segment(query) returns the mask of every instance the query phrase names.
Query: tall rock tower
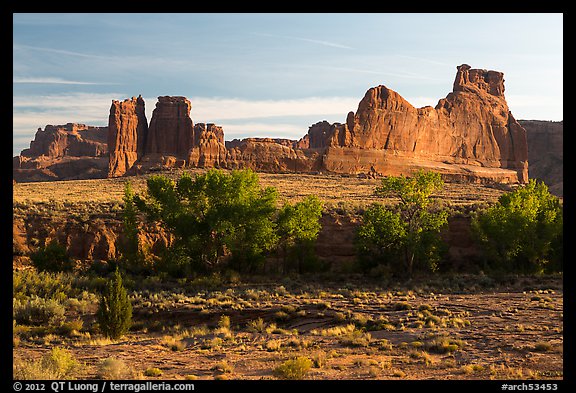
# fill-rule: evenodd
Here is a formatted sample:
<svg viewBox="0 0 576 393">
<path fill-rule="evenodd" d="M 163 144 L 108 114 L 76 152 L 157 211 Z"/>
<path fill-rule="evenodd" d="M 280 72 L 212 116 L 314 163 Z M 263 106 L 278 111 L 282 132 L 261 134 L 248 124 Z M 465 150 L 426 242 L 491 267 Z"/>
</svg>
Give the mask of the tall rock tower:
<svg viewBox="0 0 576 393">
<path fill-rule="evenodd" d="M 138 98 L 133 97 L 122 101 L 113 100 L 110 108 L 108 142 L 109 154 L 108 177 L 116 177 L 121 176 L 127 172 L 143 153 L 148 131 L 147 120 L 145 114 L 145 104 L 142 97 L 138 95 Z"/>
</svg>

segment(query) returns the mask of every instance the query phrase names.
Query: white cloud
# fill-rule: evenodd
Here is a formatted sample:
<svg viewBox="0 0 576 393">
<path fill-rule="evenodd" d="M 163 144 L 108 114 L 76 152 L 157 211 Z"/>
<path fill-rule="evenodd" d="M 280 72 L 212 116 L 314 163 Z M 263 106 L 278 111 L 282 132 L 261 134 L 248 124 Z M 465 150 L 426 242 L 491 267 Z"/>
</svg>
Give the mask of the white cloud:
<svg viewBox="0 0 576 393">
<path fill-rule="evenodd" d="M 306 38 L 290 36 L 283 35 L 279 35 L 263 33 L 253 33 L 253 34 L 261 36 L 276 38 L 283 39 L 294 40 L 317 44 L 319 45 L 332 47 L 344 49 L 353 49 L 352 47 L 333 42 L 321 40 Z"/>
<path fill-rule="evenodd" d="M 260 122 L 251 122 L 242 124 L 238 124 L 225 122 L 219 125 L 223 126 L 225 140 L 231 140 L 236 138 L 240 139 L 250 137 L 265 137 L 276 138 L 299 139 L 307 133 L 309 125 L 303 124 L 284 123 L 279 124 Z"/>
<path fill-rule="evenodd" d="M 563 120 L 563 98 L 554 96 L 522 95 L 506 95 L 506 100 L 509 108 L 513 115 L 516 119 L 533 120 L 542 120 L 559 121 Z"/>
<path fill-rule="evenodd" d="M 356 97 L 311 97 L 294 99 L 272 100 L 247 100 L 235 98 L 217 98 L 194 97 L 190 98 L 192 103 L 191 116 L 195 121 L 209 122 L 216 119 L 220 121 L 230 119 L 246 119 L 285 116 L 305 116 L 316 115 L 320 117 L 324 115 L 340 115 L 344 121 L 348 111 L 355 111 L 360 100 Z"/>
<path fill-rule="evenodd" d="M 88 82 L 80 81 L 66 80 L 61 78 L 53 77 L 18 77 L 14 76 L 13 79 L 13 84 L 54 84 L 77 85 L 94 85 L 109 84 L 111 83 Z"/>
</svg>

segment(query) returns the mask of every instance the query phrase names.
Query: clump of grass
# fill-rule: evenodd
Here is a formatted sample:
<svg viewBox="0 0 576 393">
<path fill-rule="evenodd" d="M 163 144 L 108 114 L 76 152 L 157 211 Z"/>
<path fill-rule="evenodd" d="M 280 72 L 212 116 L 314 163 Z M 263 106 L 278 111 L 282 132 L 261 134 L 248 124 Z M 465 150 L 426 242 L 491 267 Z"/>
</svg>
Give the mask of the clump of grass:
<svg viewBox="0 0 576 393">
<path fill-rule="evenodd" d="M 469 364 L 465 365 L 462 365 L 460 369 L 463 374 L 471 374 L 476 372 L 480 372 L 484 370 L 484 366 L 476 364 Z"/>
<path fill-rule="evenodd" d="M 406 373 L 403 371 L 399 369 L 395 369 L 393 372 L 393 375 L 394 377 L 403 378 L 406 376 Z"/>
<path fill-rule="evenodd" d="M 58 329 L 58 333 L 69 336 L 77 336 L 82 329 L 83 327 L 83 321 L 80 319 L 77 319 L 63 323 Z"/>
<path fill-rule="evenodd" d="M 200 326 L 197 326 L 192 328 L 187 331 L 188 336 L 191 337 L 205 336 L 211 333 L 207 326 L 203 325 Z"/>
<path fill-rule="evenodd" d="M 425 347 L 428 351 L 441 354 L 450 353 L 460 349 L 465 345 L 464 341 L 457 339 L 453 339 L 445 337 L 438 337 L 425 344 Z"/>
<path fill-rule="evenodd" d="M 552 351 L 553 347 L 549 342 L 544 342 L 540 341 L 536 343 L 535 344 L 533 350 L 537 352 L 547 352 Z"/>
<path fill-rule="evenodd" d="M 318 330 L 319 329 L 314 329 L 309 332 L 314 335 L 327 336 L 331 337 L 344 335 L 352 333 L 356 328 L 354 324 L 349 324 L 345 326 L 336 326 L 331 328 Z"/>
<path fill-rule="evenodd" d="M 386 339 L 380 339 L 382 340 L 378 340 L 377 345 L 380 350 L 382 350 L 387 351 L 392 350 L 393 346 L 391 342 L 390 344 L 390 341 Z"/>
<path fill-rule="evenodd" d="M 376 360 L 372 359 L 357 359 L 354 363 L 355 366 L 363 368 L 363 367 L 374 366 L 378 365 L 378 363 Z"/>
<path fill-rule="evenodd" d="M 275 313 L 274 316 L 277 321 L 286 321 L 290 319 L 290 315 L 284 311 L 283 312 L 282 310 Z"/>
<path fill-rule="evenodd" d="M 328 356 L 325 352 L 321 351 L 319 351 L 314 354 L 312 358 L 314 368 L 321 368 L 325 366 L 327 362 Z"/>
<path fill-rule="evenodd" d="M 68 379 L 79 369 L 80 365 L 70 352 L 55 346 L 50 352 L 43 356 L 40 362 L 34 361 L 15 361 L 13 368 L 13 375 L 14 379 L 31 380 L 43 379 L 47 380 L 60 379 Z"/>
<path fill-rule="evenodd" d="M 201 346 L 202 349 L 215 349 L 213 350 L 219 349 L 223 345 L 223 341 L 222 338 L 218 337 L 214 337 L 214 338 L 208 340 L 204 340 Z"/>
<path fill-rule="evenodd" d="M 230 329 L 231 325 L 230 317 L 226 315 L 222 315 L 219 320 L 218 325 L 219 328 L 225 328 Z"/>
<path fill-rule="evenodd" d="M 214 334 L 218 335 L 228 340 L 232 339 L 234 335 L 233 334 L 231 327 L 230 319 L 229 316 L 223 315 L 220 318 L 217 329 L 215 329 Z"/>
<path fill-rule="evenodd" d="M 456 318 L 452 318 L 448 319 L 447 324 L 449 326 L 457 328 L 461 328 L 470 325 L 470 321 L 466 319 L 458 318 L 460 317 L 454 317 Z"/>
<path fill-rule="evenodd" d="M 214 365 L 211 369 L 212 371 L 216 371 L 225 374 L 229 374 L 233 372 L 233 366 L 231 365 L 226 361 L 222 361 Z"/>
<path fill-rule="evenodd" d="M 280 378 L 285 379 L 296 380 L 303 379 L 313 365 L 313 361 L 306 357 L 297 357 L 299 358 L 288 360 L 274 369 L 275 374 Z"/>
<path fill-rule="evenodd" d="M 434 363 L 434 360 L 432 356 L 428 353 L 424 351 L 415 351 L 410 353 L 411 358 L 420 360 L 427 366 L 428 366 Z"/>
<path fill-rule="evenodd" d="M 406 310 L 411 310 L 412 308 L 412 306 L 407 302 L 397 302 L 392 305 L 393 310 L 397 311 Z"/>
<path fill-rule="evenodd" d="M 123 379 L 127 379 L 131 374 L 130 370 L 124 361 L 120 359 L 110 357 L 105 359 L 99 364 L 98 369 L 97 376 L 101 379 L 116 380 Z"/>
<path fill-rule="evenodd" d="M 424 346 L 424 343 L 420 341 L 412 341 L 410 344 L 410 345 L 412 348 L 416 348 L 416 349 L 421 347 Z"/>
<path fill-rule="evenodd" d="M 186 346 L 186 344 L 182 339 L 177 336 L 164 336 L 164 337 L 161 342 L 161 345 L 165 346 L 171 350 L 176 352 L 185 350 Z"/>
<path fill-rule="evenodd" d="M 158 377 L 162 375 L 164 373 L 158 368 L 150 367 L 145 370 L 144 375 L 150 377 Z"/>
<path fill-rule="evenodd" d="M 278 351 L 280 350 L 282 345 L 282 341 L 280 340 L 270 340 L 266 342 L 266 349 L 269 351 Z"/>
<path fill-rule="evenodd" d="M 113 344 L 117 342 L 117 340 L 102 336 L 103 337 L 98 337 L 93 339 L 89 339 L 88 344 L 88 345 L 97 346 L 104 346 Z"/>
<path fill-rule="evenodd" d="M 266 324 L 261 317 L 257 319 L 248 322 L 248 331 L 258 333 L 262 333 L 266 332 Z"/>
<path fill-rule="evenodd" d="M 310 340 L 301 339 L 297 337 L 292 337 L 286 342 L 286 346 L 293 347 L 300 349 L 305 349 L 311 346 L 313 342 Z"/>
<path fill-rule="evenodd" d="M 356 347 L 368 347 L 370 344 L 372 338 L 370 333 L 366 333 L 358 330 L 355 330 L 350 333 L 344 336 L 340 340 L 340 344 L 347 346 Z"/>
</svg>

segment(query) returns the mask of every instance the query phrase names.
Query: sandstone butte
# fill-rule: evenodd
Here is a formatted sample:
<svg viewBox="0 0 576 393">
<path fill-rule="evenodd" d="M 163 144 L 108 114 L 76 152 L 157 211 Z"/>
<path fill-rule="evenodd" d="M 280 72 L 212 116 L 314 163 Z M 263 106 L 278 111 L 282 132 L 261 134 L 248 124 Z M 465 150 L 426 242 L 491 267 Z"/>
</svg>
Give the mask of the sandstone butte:
<svg viewBox="0 0 576 393">
<path fill-rule="evenodd" d="M 309 127 L 308 133 L 299 140 L 260 138 L 224 141 L 224 129 L 214 124 L 194 123 L 190 117 L 191 103 L 186 97 L 159 96 L 148 127 L 144 111 L 144 101 L 141 97 L 112 102 L 108 128 L 100 128 L 107 136 L 109 155 L 104 147 L 88 152 L 85 158 L 94 161 L 84 166 L 93 165 L 92 172 L 87 169 L 76 176 L 95 174 L 111 177 L 136 174 L 159 168 L 209 167 L 233 169 L 242 168 L 273 172 L 324 172 L 366 175 L 409 175 L 416 169 L 427 169 L 441 172 L 446 179 L 479 182 L 526 183 L 528 179 L 529 140 L 526 130 L 512 115 L 505 100 L 503 73 L 472 68 L 465 64 L 458 67 L 452 91 L 434 107 L 415 108 L 397 93 L 382 85 L 368 89 L 355 112 L 349 112 L 344 123 L 319 122 Z M 48 180 L 55 177 L 31 176 L 26 170 L 32 168 L 53 172 L 55 164 L 68 160 L 81 148 L 66 144 L 93 146 L 94 141 L 81 135 L 80 142 L 70 136 L 72 131 L 52 132 L 63 127 L 46 126 L 45 131 L 39 130 L 30 148 L 14 159 L 15 180 Z M 107 159 L 103 172 L 101 159 Z"/>
</svg>

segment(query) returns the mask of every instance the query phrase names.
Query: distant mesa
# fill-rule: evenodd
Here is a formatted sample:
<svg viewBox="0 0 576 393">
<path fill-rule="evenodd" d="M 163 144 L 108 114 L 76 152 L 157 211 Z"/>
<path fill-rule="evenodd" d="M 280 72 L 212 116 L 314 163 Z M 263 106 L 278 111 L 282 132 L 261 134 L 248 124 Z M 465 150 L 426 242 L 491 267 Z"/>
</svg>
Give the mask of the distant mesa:
<svg viewBox="0 0 576 393">
<path fill-rule="evenodd" d="M 330 123 L 322 121 L 312 125 L 300 140 L 269 138 L 250 138 L 225 141 L 222 127 L 209 123 L 194 124 L 190 116 L 192 103 L 184 96 L 159 96 L 149 124 L 145 115 L 145 103 L 141 96 L 111 103 L 108 127 L 94 128 L 80 125 L 50 126 L 38 132 L 31 146 L 14 159 L 14 178 L 18 181 L 68 179 L 66 171 L 55 172 L 52 167 L 60 161 L 74 157 L 86 159 L 86 171 L 75 176 L 114 177 L 144 173 L 150 170 L 193 167 L 234 169 L 243 168 L 273 172 L 325 172 L 345 174 L 394 175 L 409 174 L 418 169 L 428 169 L 440 172 L 447 179 L 477 182 L 526 183 L 528 179 L 529 138 L 523 123 L 516 121 L 509 110 L 504 95 L 504 80 L 502 72 L 474 69 L 465 64 L 458 67 L 452 91 L 434 107 L 416 108 L 394 91 L 382 85 L 370 88 L 359 103 L 356 112 L 349 112 L 344 123 Z M 51 175 L 41 176 L 28 171 L 51 171 Z M 561 137 L 551 148 L 557 149 L 562 144 Z M 539 135 L 546 132 L 538 128 Z M 105 170 L 101 161 L 106 160 Z"/>
<path fill-rule="evenodd" d="M 23 150 L 20 155 L 13 158 L 13 177 L 17 182 L 44 181 L 70 179 L 85 179 L 106 177 L 106 169 L 108 162 L 108 146 L 107 141 L 108 127 L 96 127 L 73 123 L 68 123 L 63 125 L 46 125 L 44 129 L 39 128 L 35 135 L 35 139 L 30 144 L 30 148 Z"/>
</svg>

